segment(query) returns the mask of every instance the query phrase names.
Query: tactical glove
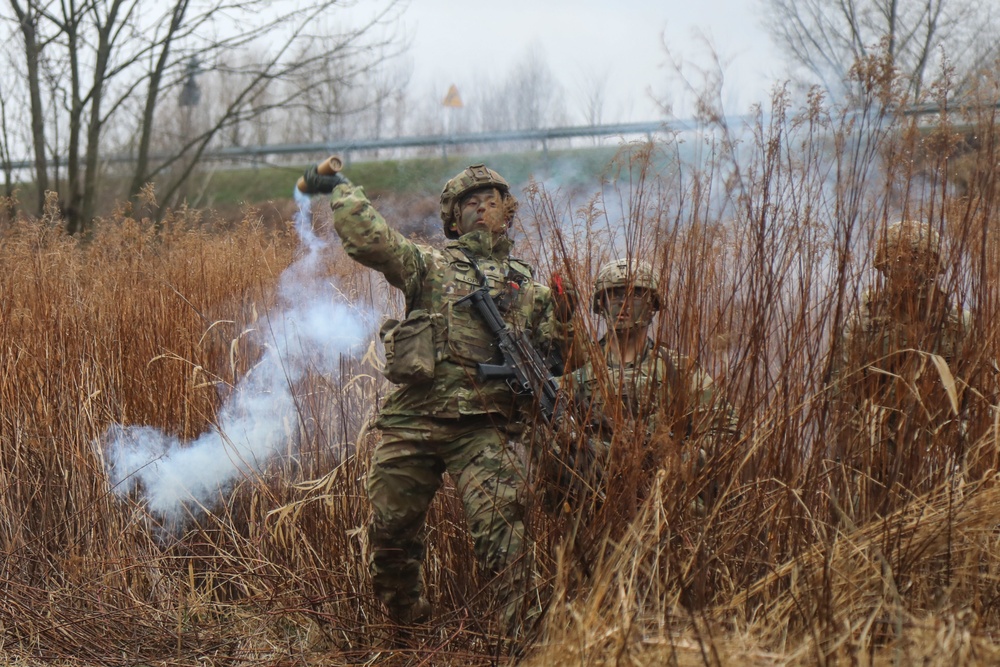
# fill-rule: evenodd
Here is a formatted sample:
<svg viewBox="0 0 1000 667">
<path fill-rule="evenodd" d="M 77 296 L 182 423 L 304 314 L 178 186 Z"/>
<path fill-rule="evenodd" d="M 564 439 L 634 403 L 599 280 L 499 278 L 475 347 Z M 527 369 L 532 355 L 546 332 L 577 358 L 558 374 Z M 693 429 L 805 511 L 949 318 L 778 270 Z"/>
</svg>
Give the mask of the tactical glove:
<svg viewBox="0 0 1000 667">
<path fill-rule="evenodd" d="M 303 179 L 305 186 L 304 192 L 307 194 L 330 194 L 338 185 L 351 183 L 348 179 L 339 172 L 332 174 L 320 174 L 315 165 L 308 168 L 303 175 Z"/>
<path fill-rule="evenodd" d="M 570 278 L 558 272 L 554 272 L 551 276 L 550 281 L 550 287 L 554 305 L 554 312 L 557 319 L 562 322 L 569 322 L 572 318 L 577 306 L 579 299 L 576 289 Z"/>
</svg>

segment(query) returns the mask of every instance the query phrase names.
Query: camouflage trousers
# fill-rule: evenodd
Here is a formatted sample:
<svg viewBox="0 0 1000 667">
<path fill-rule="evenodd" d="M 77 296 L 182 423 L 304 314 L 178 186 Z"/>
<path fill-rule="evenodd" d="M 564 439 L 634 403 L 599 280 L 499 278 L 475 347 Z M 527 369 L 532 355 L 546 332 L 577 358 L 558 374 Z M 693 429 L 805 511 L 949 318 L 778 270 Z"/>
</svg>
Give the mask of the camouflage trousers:
<svg viewBox="0 0 1000 667">
<path fill-rule="evenodd" d="M 395 616 L 402 617 L 423 595 L 422 566 L 425 555 L 425 519 L 431 501 L 443 482 L 443 473 L 448 473 L 460 494 L 477 558 L 486 569 L 496 575 L 494 586 L 503 606 L 504 621 L 510 625 L 522 614 L 533 583 L 526 553 L 523 498 L 524 466 L 510 445 L 503 429 L 488 416 L 469 416 L 456 419 L 440 419 L 422 416 L 382 415 L 376 423 L 383 435 L 373 454 L 366 488 L 374 513 L 368 532 L 370 548 L 370 570 L 375 593 Z"/>
</svg>

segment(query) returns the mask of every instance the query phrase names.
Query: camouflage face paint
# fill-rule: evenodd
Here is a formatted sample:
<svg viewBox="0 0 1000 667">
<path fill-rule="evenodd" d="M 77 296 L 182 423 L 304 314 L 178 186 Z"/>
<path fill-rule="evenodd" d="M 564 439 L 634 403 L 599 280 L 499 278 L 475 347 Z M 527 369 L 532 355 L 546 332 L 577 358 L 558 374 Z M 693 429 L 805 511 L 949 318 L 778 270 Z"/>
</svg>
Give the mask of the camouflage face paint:
<svg viewBox="0 0 1000 667">
<path fill-rule="evenodd" d="M 485 228 L 494 233 L 503 233 L 506 229 L 506 222 L 503 215 L 501 197 L 499 192 L 494 188 L 490 188 L 472 192 L 460 201 L 459 210 L 458 230 L 461 235 L 479 228 Z"/>
</svg>

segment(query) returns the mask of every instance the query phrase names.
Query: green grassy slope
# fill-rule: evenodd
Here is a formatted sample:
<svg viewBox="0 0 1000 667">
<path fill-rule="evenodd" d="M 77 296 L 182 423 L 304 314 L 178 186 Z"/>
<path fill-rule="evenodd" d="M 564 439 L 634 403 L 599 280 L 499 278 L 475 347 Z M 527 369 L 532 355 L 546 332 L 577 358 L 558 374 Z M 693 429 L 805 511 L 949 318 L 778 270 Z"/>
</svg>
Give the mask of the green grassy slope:
<svg viewBox="0 0 1000 667">
<path fill-rule="evenodd" d="M 344 172 L 356 183 L 364 185 L 370 193 L 393 192 L 403 194 L 437 194 L 444 182 L 468 165 L 481 162 L 497 170 L 513 183 L 525 183 L 532 179 L 543 180 L 558 174 L 562 183 L 578 181 L 592 181 L 599 179 L 618 150 L 615 146 L 574 150 L 521 152 L 517 153 L 439 156 L 399 160 L 357 161 L 348 162 Z M 294 183 L 307 165 L 298 168 L 266 167 L 239 169 L 206 169 L 206 177 L 210 179 L 205 188 L 205 197 L 209 205 L 252 203 L 289 197 Z"/>
</svg>

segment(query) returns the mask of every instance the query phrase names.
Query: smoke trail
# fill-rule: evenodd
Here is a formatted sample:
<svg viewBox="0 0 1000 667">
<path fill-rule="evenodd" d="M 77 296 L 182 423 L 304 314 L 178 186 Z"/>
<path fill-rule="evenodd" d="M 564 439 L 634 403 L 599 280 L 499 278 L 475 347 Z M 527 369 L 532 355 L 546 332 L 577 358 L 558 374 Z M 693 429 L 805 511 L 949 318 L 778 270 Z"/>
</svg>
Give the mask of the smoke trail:
<svg viewBox="0 0 1000 667">
<path fill-rule="evenodd" d="M 257 337 L 265 351 L 259 363 L 237 384 L 227 402 L 219 410 L 215 427 L 188 444 L 153 427 L 112 425 L 102 440 L 105 444 L 108 474 L 115 493 L 123 496 L 138 488 L 145 498 L 147 509 L 170 525 L 178 525 L 185 515 L 185 508 L 209 504 L 243 475 L 260 471 L 269 459 L 288 444 L 285 418 L 295 412 L 292 388 L 309 371 L 329 375 L 337 372 L 340 355 L 359 345 L 367 336 L 362 317 L 339 297 L 334 288 L 318 276 L 318 267 L 327 244 L 312 231 L 309 198 L 294 191 L 300 208 L 294 222 L 306 253 L 285 270 L 280 279 L 277 306 L 265 319 Z"/>
</svg>

